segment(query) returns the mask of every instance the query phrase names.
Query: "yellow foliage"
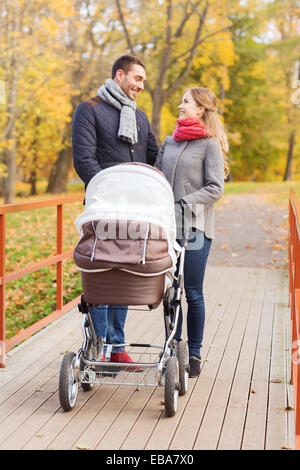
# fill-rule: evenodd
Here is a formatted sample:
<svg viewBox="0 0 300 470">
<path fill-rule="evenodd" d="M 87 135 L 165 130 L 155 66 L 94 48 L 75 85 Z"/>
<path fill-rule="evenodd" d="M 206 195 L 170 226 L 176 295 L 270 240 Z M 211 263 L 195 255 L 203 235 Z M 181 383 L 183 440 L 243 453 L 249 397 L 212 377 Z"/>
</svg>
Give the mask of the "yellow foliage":
<svg viewBox="0 0 300 470">
<path fill-rule="evenodd" d="M 178 116 L 174 117 L 174 116 L 169 109 L 168 106 L 164 106 L 162 110 L 161 123 L 161 133 L 162 139 L 167 136 L 172 134 L 176 126 L 176 119 L 178 119 Z"/>
</svg>

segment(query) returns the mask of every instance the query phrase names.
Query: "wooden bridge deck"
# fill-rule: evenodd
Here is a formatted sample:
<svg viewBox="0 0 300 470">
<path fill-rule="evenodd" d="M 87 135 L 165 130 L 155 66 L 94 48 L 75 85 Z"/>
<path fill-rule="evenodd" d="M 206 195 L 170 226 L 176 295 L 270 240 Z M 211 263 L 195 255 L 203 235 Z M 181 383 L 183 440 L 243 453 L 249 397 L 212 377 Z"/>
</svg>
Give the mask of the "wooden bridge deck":
<svg viewBox="0 0 300 470">
<path fill-rule="evenodd" d="M 58 397 L 58 376 L 62 354 L 67 350 L 77 351 L 82 341 L 80 313 L 73 311 L 8 354 L 6 369 L 0 369 L 0 449 L 75 449 L 82 446 L 92 449 L 148 449 L 152 450 L 181 449 L 275 449 L 294 448 L 294 432 L 293 389 L 290 383 L 290 315 L 288 305 L 288 280 L 286 271 L 245 268 L 226 268 L 209 266 L 205 284 L 207 315 L 202 356 L 203 364 L 200 377 L 189 380 L 189 392 L 180 398 L 177 414 L 172 418 L 165 418 L 162 387 L 141 387 L 97 385 L 88 393 L 80 389 L 75 409 L 66 413 L 60 409 Z M 129 311 L 125 332 L 127 341 L 163 343 L 163 322 L 161 308 L 151 312 Z"/>
</svg>

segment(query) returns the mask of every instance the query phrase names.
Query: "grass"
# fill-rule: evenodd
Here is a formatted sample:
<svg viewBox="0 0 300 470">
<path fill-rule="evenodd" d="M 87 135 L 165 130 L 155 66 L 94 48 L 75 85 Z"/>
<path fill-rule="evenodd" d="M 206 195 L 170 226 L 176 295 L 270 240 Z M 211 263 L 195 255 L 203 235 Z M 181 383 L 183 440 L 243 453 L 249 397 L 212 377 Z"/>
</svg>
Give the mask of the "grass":
<svg viewBox="0 0 300 470">
<path fill-rule="evenodd" d="M 225 183 L 224 195 L 244 194 L 247 193 L 262 195 L 270 202 L 274 203 L 278 205 L 288 205 L 289 193 L 290 189 L 294 189 L 296 194 L 299 199 L 300 197 L 300 181 L 284 181 L 280 182 L 229 182 Z"/>
<path fill-rule="evenodd" d="M 7 230 L 6 245 L 6 273 L 12 272 L 20 269 L 47 256 L 55 254 L 56 244 L 56 207 L 51 207 L 8 214 L 6 221 Z M 6 284 L 6 337 L 8 338 L 47 315 L 56 309 L 56 274 L 55 265 L 26 276 L 18 280 Z M 261 195 L 271 202 L 280 205 L 287 205 L 289 191 L 292 187 L 300 199 L 300 182 L 276 182 L 272 183 L 266 182 L 259 183 L 247 182 L 225 183 L 225 195 L 235 195 L 248 193 Z M 83 209 L 82 202 L 64 205 L 64 212 L 63 249 L 67 250 L 74 247 L 78 241 L 79 237 L 74 225 L 74 220 Z M 80 273 L 77 269 L 72 259 L 64 260 L 64 304 L 81 294 L 81 282 Z M 44 194 L 46 182 L 38 182 L 38 195 L 24 198 L 16 197 L 16 202 L 23 202 L 48 198 L 52 198 L 59 195 Z M 79 184 L 69 185 L 69 192 L 83 192 L 83 185 Z M 25 187 L 18 185 L 17 192 L 25 191 Z"/>
</svg>

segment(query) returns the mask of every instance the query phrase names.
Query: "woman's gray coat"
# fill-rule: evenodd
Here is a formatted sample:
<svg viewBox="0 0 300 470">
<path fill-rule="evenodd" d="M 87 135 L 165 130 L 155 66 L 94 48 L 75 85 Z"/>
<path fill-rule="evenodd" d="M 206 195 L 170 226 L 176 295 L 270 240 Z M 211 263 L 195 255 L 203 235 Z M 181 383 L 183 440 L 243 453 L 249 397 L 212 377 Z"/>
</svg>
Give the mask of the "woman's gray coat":
<svg viewBox="0 0 300 470">
<path fill-rule="evenodd" d="M 178 142 L 169 136 L 164 141 L 160 149 L 154 166 L 162 171 L 173 188 L 175 201 L 184 200 L 192 210 L 193 214 L 192 226 L 204 231 L 207 238 L 214 239 L 214 203 L 221 198 L 224 188 L 224 161 L 222 151 L 218 140 L 214 138 L 207 138 L 191 140 L 187 140 Z"/>
</svg>

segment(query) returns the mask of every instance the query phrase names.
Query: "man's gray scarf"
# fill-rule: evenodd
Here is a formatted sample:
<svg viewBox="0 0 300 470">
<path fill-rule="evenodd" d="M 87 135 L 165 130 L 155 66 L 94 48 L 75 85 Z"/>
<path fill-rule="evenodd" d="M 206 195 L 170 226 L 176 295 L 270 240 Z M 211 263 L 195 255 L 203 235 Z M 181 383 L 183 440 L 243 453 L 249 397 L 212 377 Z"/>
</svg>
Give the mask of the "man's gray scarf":
<svg viewBox="0 0 300 470">
<path fill-rule="evenodd" d="M 98 92 L 98 96 L 105 102 L 109 104 L 115 108 L 120 111 L 120 120 L 118 134 L 118 138 L 127 142 L 133 144 L 138 142 L 137 130 L 136 115 L 136 103 L 128 97 L 116 82 L 112 79 L 108 79 L 105 84 L 99 88 Z"/>
</svg>

